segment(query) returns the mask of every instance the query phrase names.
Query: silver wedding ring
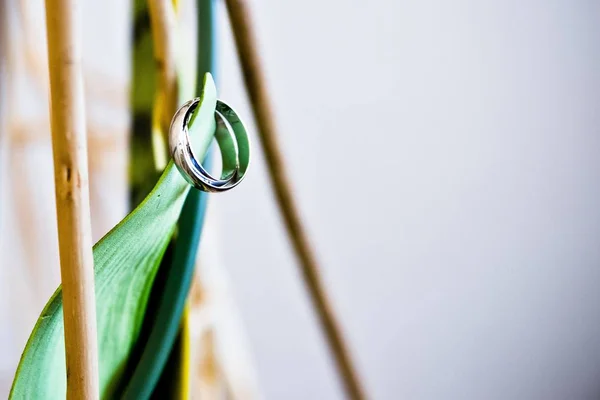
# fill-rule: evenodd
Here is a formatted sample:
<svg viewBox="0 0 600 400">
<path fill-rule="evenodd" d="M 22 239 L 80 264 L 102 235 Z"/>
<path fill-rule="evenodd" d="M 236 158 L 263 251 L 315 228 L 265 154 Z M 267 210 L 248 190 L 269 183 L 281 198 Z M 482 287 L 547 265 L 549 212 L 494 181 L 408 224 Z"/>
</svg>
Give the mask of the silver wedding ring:
<svg viewBox="0 0 600 400">
<path fill-rule="evenodd" d="M 212 176 L 202 165 L 195 155 L 190 143 L 188 128 L 189 123 L 194 111 L 200 102 L 199 97 L 187 102 L 176 111 L 171 123 L 169 133 L 169 148 L 175 164 L 182 175 L 189 183 L 198 189 L 207 192 L 223 192 L 231 189 L 239 184 L 243 178 L 249 159 L 249 149 L 247 143 L 247 137 L 245 129 L 237 114 L 226 104 L 218 100 L 215 115 L 216 129 L 215 134 L 223 159 L 223 176 L 219 179 Z M 240 135 L 246 138 L 239 147 Z"/>
</svg>

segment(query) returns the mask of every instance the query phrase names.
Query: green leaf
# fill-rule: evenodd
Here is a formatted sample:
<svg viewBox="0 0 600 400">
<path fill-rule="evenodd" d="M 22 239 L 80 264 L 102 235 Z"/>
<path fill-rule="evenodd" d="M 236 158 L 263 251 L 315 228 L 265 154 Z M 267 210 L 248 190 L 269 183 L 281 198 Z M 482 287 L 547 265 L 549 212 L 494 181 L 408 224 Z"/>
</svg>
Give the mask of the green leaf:
<svg viewBox="0 0 600 400">
<path fill-rule="evenodd" d="M 160 273 L 164 280 L 161 285 L 153 287 L 152 296 L 157 305 L 146 322 L 149 326 L 144 331 L 146 341 L 137 365 L 133 366 L 133 372 L 124 392 L 124 398 L 140 400 L 147 399 L 156 391 L 155 387 L 158 380 L 164 381 L 164 374 L 169 372 L 165 366 L 174 345 L 184 306 L 193 276 L 198 245 L 203 224 L 208 194 L 193 189 L 188 195 L 178 225 L 179 236 L 175 244 L 171 260 L 164 259 Z M 197 0 L 197 59 L 195 65 L 198 76 L 202 76 L 207 72 L 214 70 L 215 58 L 215 15 L 215 0 Z M 185 102 L 188 90 L 200 91 L 202 86 L 191 74 L 183 74 L 184 69 L 180 67 L 178 80 L 180 100 Z M 210 165 L 210 153 L 203 162 L 205 166 Z M 195 89 L 191 83 L 196 82 L 197 86 Z"/>
<path fill-rule="evenodd" d="M 139 206 L 94 246 L 95 275 L 101 398 L 113 398 L 126 382 L 122 382 L 123 374 L 130 354 L 141 328 L 152 283 L 166 248 L 173 236 L 180 213 L 190 187 L 180 174 L 171 160 L 154 188 Z M 60 286 L 44 309 L 29 339 L 20 361 L 10 394 L 11 399 L 41 398 L 46 399 L 64 399 L 66 394 L 66 376 L 62 306 L 62 294 Z M 198 155 L 205 155 L 215 131 L 214 111 L 216 104 L 216 90 L 211 75 L 206 74 L 198 112 L 190 131 L 192 143 Z"/>
<path fill-rule="evenodd" d="M 151 399 L 190 400 L 190 395 L 192 371 L 191 364 L 193 358 L 191 352 L 191 343 L 189 321 L 190 318 L 188 306 L 186 309 L 181 320 L 180 326 L 165 367 L 156 386 L 152 392 Z M 125 393 L 122 398 L 126 399 L 130 398 L 140 400 L 144 397 L 129 397 Z"/>
</svg>

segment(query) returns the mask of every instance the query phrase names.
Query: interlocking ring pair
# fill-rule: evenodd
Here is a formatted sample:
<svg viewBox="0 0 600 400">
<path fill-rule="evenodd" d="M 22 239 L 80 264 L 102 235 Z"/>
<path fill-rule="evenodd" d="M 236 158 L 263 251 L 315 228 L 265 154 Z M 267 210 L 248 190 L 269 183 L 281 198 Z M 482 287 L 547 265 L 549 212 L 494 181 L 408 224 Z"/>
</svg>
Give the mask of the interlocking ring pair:
<svg viewBox="0 0 600 400">
<path fill-rule="evenodd" d="M 207 192 L 223 192 L 231 189 L 239 184 L 243 179 L 249 163 L 249 142 L 247 133 L 244 125 L 234 110 L 222 101 L 217 100 L 215 115 L 216 128 L 214 136 L 220 149 L 222 160 L 222 172 L 220 180 L 214 177 L 200 164 L 191 147 L 188 126 L 194 111 L 202 101 L 199 97 L 185 103 L 174 115 L 169 131 L 169 149 L 175 164 L 182 175 L 188 182 L 198 189 Z"/>
</svg>

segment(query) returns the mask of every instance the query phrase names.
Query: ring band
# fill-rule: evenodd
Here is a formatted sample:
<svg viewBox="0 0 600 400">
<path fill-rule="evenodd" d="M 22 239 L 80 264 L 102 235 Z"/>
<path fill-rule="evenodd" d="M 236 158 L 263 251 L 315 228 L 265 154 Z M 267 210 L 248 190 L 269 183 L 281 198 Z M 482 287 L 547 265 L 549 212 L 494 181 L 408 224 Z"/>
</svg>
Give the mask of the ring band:
<svg viewBox="0 0 600 400">
<path fill-rule="evenodd" d="M 200 103 L 199 97 L 187 102 L 177 110 L 172 120 L 169 132 L 169 148 L 175 164 L 182 175 L 189 183 L 198 189 L 207 192 L 221 192 L 229 190 L 238 185 L 245 175 L 249 162 L 249 143 L 245 127 L 233 109 L 221 101 L 217 101 L 215 116 L 216 127 L 214 135 L 221 152 L 223 163 L 222 177 L 218 179 L 214 178 L 201 164 L 197 159 L 191 147 L 188 129 L 189 122 L 194 111 Z"/>
</svg>

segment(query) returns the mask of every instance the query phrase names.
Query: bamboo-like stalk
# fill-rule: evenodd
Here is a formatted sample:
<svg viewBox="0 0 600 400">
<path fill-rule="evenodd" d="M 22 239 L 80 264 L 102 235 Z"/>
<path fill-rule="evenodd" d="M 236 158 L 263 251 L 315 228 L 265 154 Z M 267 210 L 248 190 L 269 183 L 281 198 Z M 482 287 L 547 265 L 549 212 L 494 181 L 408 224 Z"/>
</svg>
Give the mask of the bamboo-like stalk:
<svg viewBox="0 0 600 400">
<path fill-rule="evenodd" d="M 157 89 L 153 105 L 152 140 L 155 163 L 158 170 L 163 169 L 167 163 L 167 141 L 166 137 L 172 116 L 176 112 L 177 102 L 176 47 L 176 22 L 174 5 L 172 0 L 148 0 L 148 8 L 151 25 L 151 29 L 154 47 L 153 51 L 157 70 Z"/>
<path fill-rule="evenodd" d="M 67 377 L 67 399 L 98 399 L 99 395 L 97 341 L 91 225 L 90 214 L 86 135 L 86 124 L 81 57 L 82 53 L 81 2 L 77 0 L 45 0 L 49 70 L 50 74 L 51 122 L 59 246 L 62 285 Z"/>
<path fill-rule="evenodd" d="M 295 201 L 278 140 L 268 92 L 262 74 L 261 62 L 255 37 L 248 3 L 243 0 L 225 0 L 247 91 L 251 104 L 276 199 L 296 255 L 299 260 L 302 274 L 343 383 L 347 396 L 352 399 L 362 399 L 366 397 L 338 324 L 333 309 L 328 300 L 326 292 L 319 273 L 319 268 L 315 253 L 309 242 Z"/>
<path fill-rule="evenodd" d="M 154 46 L 154 54 L 158 75 L 158 96 L 160 96 L 161 112 L 160 119 L 163 132 L 167 132 L 173 114 L 175 113 L 177 105 L 176 70 L 176 19 L 174 6 L 172 0 L 148 0 L 148 8 L 152 29 L 151 29 Z"/>
</svg>

